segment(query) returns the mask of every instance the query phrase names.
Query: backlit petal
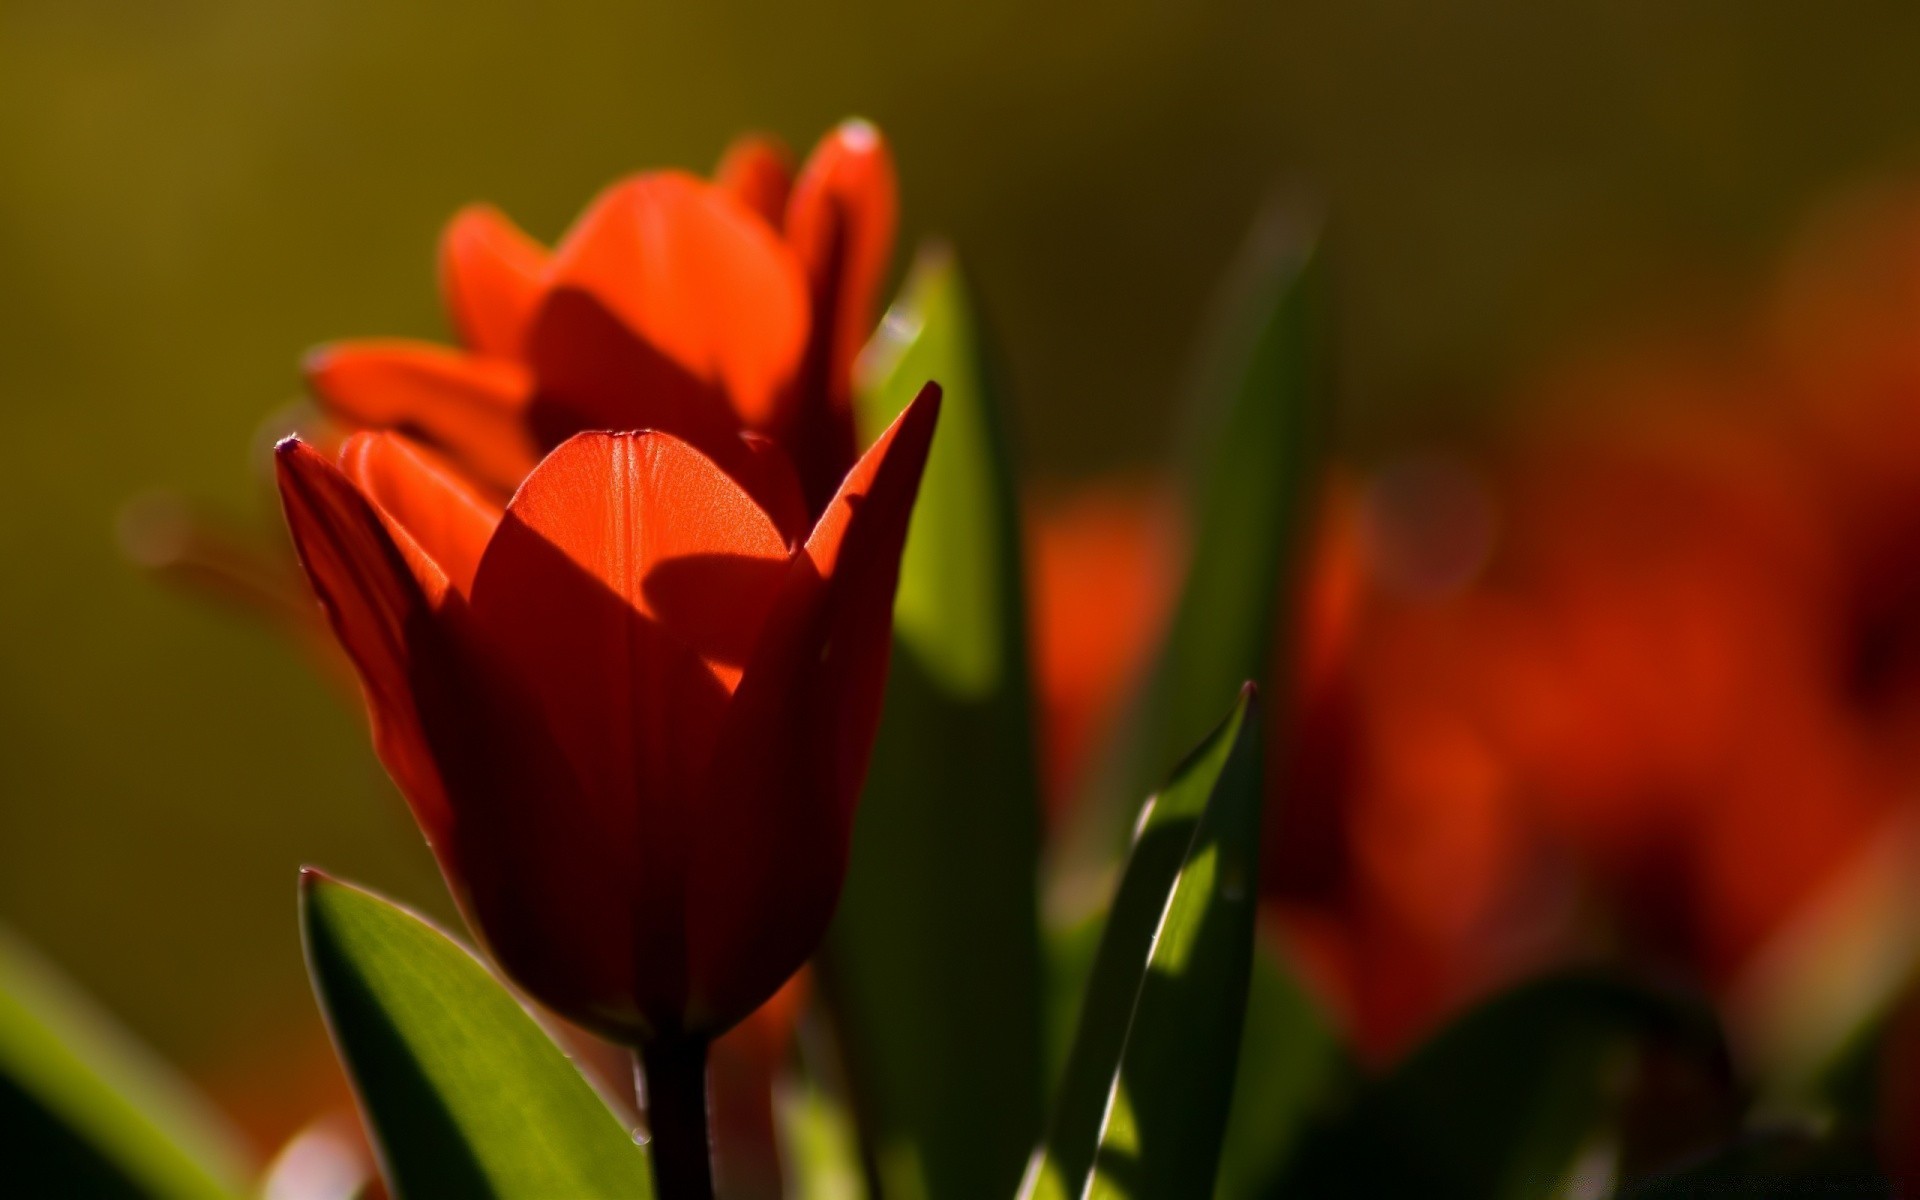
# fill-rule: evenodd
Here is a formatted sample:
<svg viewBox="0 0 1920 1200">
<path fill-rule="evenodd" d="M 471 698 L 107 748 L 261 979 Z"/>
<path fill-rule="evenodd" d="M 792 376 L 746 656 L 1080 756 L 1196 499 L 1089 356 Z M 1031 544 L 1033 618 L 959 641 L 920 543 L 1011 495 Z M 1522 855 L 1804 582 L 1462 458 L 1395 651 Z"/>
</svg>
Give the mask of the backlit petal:
<svg viewBox="0 0 1920 1200">
<path fill-rule="evenodd" d="M 360 677 L 379 756 L 410 803 L 430 840 L 437 840 L 449 824 L 448 800 L 428 745 L 413 685 L 416 671 L 433 669 L 420 659 L 435 655 L 434 602 L 373 508 L 331 461 L 296 439 L 286 439 L 275 450 L 280 493 L 299 558 L 331 626 Z"/>
<path fill-rule="evenodd" d="M 577 433 L 596 431 L 629 432 L 649 430 L 668 434 L 692 446 L 726 472 L 768 512 L 791 542 L 805 532 L 806 512 L 796 474 L 783 449 L 769 439 L 743 432 L 726 397 L 687 374 L 634 334 L 592 294 L 561 287 L 548 298 L 530 338 L 531 353 L 542 391 L 531 412 L 531 425 L 541 445 L 556 446 Z"/>
<path fill-rule="evenodd" d="M 548 258 L 548 252 L 491 205 L 472 205 L 460 211 L 444 230 L 440 250 L 440 271 L 443 296 L 462 342 L 471 350 L 488 356 L 511 357 L 520 354 L 526 329 L 540 297 Z"/>
<path fill-rule="evenodd" d="M 392 524 L 398 526 L 442 571 L 452 589 L 463 596 L 469 594 L 478 563 L 502 515 L 502 508 L 470 487 L 440 457 L 397 433 L 364 431 L 349 438 L 341 450 L 341 468 Z"/>
<path fill-rule="evenodd" d="M 862 458 L 792 564 L 726 717 L 705 790 L 696 863 L 689 877 L 689 915 L 696 1011 L 715 1028 L 724 1028 L 764 1000 L 813 951 L 834 909 L 845 869 L 854 809 L 877 727 L 891 641 L 891 609 L 906 530 L 937 417 L 940 391 L 931 383 Z"/>
<path fill-rule="evenodd" d="M 724 190 L 684 173 L 665 172 L 636 176 L 602 193 L 556 250 L 549 285 L 589 293 L 656 354 L 689 377 L 725 397 L 747 428 L 764 429 L 776 424 L 777 406 L 788 395 L 804 351 L 808 321 L 807 285 L 798 263 L 776 233 Z"/>
<path fill-rule="evenodd" d="M 814 317 L 791 439 L 808 497 L 817 509 L 833 492 L 856 453 L 849 392 L 852 363 L 875 327 L 879 289 L 888 267 L 897 226 L 897 184 L 890 152 L 877 130 L 865 121 L 845 121 L 816 147 L 794 187 L 785 222 L 787 238 L 807 273 Z"/>
<path fill-rule="evenodd" d="M 792 184 L 792 161 L 787 149 L 776 140 L 763 135 L 749 134 L 736 139 L 729 147 L 715 171 L 714 182 L 776 229 L 782 227 Z"/>
<path fill-rule="evenodd" d="M 572 439 L 549 455 L 516 495 L 479 568 L 471 607 L 477 632 L 497 655 L 518 693 L 528 698 L 573 782 L 566 804 L 583 837 L 627 853 L 617 885 L 629 897 L 635 962 L 684 964 L 683 886 L 698 790 L 727 702 L 787 570 L 787 543 L 771 521 L 728 476 L 689 446 L 663 434 L 587 434 Z M 662 966 L 656 978 L 635 981 L 648 997 L 644 1011 L 679 1011 L 685 975 Z"/>
<path fill-rule="evenodd" d="M 538 459 L 538 450 L 525 422 L 532 389 L 525 369 L 507 360 L 481 358 L 424 343 L 385 340 L 348 343 L 321 349 L 307 358 L 306 371 L 310 388 L 333 416 L 352 428 L 391 429 L 407 433 L 437 449 L 479 485 L 503 495 L 510 494 Z"/>
</svg>

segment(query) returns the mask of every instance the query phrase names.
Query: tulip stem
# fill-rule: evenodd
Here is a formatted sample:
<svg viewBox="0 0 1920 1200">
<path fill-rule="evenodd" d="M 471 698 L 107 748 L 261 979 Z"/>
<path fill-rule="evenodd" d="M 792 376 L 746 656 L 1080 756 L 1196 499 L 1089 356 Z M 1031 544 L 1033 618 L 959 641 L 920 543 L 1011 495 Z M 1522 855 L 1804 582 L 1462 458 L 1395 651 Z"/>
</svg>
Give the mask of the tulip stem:
<svg viewBox="0 0 1920 1200">
<path fill-rule="evenodd" d="M 708 1044 L 703 1038 L 658 1038 L 639 1049 L 638 1064 L 644 1083 L 652 1165 L 658 1200 L 713 1200 L 707 1076 Z"/>
</svg>

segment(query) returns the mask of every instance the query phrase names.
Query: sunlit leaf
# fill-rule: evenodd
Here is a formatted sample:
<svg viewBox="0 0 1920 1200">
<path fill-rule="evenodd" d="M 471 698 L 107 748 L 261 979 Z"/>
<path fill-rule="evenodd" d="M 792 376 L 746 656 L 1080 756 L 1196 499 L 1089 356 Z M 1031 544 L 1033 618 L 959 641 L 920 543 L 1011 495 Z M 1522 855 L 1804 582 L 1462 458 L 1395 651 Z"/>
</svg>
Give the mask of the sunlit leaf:
<svg viewBox="0 0 1920 1200">
<path fill-rule="evenodd" d="M 233 1136 L 195 1093 L 26 947 L 0 931 L 0 1193 L 23 1196 L 146 1197 L 161 1200 L 209 1200 L 246 1195 L 247 1168 Z"/>
<path fill-rule="evenodd" d="M 1046 1137 L 1030 1164 L 1020 1195 L 1036 1200 L 1083 1196 L 1148 1197 L 1207 1196 L 1212 1187 L 1231 1099 L 1253 951 L 1261 798 L 1258 712 L 1249 688 L 1227 720 L 1198 748 L 1145 810 L 1104 929 L 1074 1042 Z"/>
<path fill-rule="evenodd" d="M 785 1194 L 792 1200 L 852 1200 L 862 1194 L 862 1169 L 853 1121 L 841 1103 L 811 1080 L 797 1079 L 782 1082 L 776 1090 L 775 1103 L 785 1166 Z"/>
<path fill-rule="evenodd" d="M 906 545 L 896 608 L 894 656 L 881 728 L 856 828 L 851 870 L 826 952 L 827 979 L 875 1163 L 889 1198 L 971 1198 L 1009 1193 L 1041 1123 L 1040 974 L 1036 906 L 1038 817 L 1019 548 L 1012 478 L 998 406 L 964 281 L 949 252 L 925 251 L 860 364 L 856 410 L 862 432 L 871 437 L 931 378 L 944 387 L 942 412 Z"/>
<path fill-rule="evenodd" d="M 398 1196 L 535 1198 L 652 1195 L 646 1155 L 579 1071 L 519 1003 L 473 955 L 422 919 L 372 894 L 309 871 L 302 876 L 302 918 L 310 973 L 335 1042 L 349 1070 Z"/>
</svg>

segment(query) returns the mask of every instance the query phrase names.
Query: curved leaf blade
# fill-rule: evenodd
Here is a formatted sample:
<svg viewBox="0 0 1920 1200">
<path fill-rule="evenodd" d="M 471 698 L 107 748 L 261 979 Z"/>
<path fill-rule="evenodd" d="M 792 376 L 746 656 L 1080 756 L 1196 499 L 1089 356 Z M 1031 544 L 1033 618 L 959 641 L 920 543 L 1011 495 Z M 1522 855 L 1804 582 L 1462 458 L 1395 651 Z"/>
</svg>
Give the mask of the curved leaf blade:
<svg viewBox="0 0 1920 1200">
<path fill-rule="evenodd" d="M 1281 958 L 1273 938 L 1257 938 L 1234 1091 L 1215 1189 L 1216 1200 L 1252 1200 L 1303 1151 L 1308 1130 L 1357 1084 L 1359 1068 L 1335 1024 Z"/>
<path fill-rule="evenodd" d="M 1041 1125 L 1041 975 L 1036 891 L 1039 821 L 1020 557 L 1012 468 L 977 319 L 962 273 L 950 253 L 936 246 L 921 253 L 905 287 L 861 361 L 856 384 L 856 417 L 866 436 L 882 429 L 929 378 L 943 386 L 942 412 L 908 535 L 896 601 L 894 654 L 881 726 L 856 826 L 851 869 L 823 959 L 828 998 L 836 1007 L 863 1133 L 883 1191 L 888 1197 L 967 1199 L 1010 1192 Z"/>
<path fill-rule="evenodd" d="M 247 1168 L 234 1136 L 196 1094 L 28 948 L 0 930 L 0 1150 L 6 1187 L 24 1195 L 124 1197 L 163 1200 L 224 1200 L 246 1194 Z"/>
<path fill-rule="evenodd" d="M 1231 1100 L 1252 962 L 1261 806 L 1259 716 L 1250 685 L 1227 720 L 1191 755 L 1144 813 L 1106 923 L 1049 1132 L 1031 1162 L 1020 1195 L 1035 1200 L 1089 1196 L 1139 1198 L 1208 1195 L 1212 1190 Z"/>
<path fill-rule="evenodd" d="M 1131 756 L 1110 795 L 1136 796 L 1156 772 L 1204 736 L 1217 714 L 1218 698 L 1251 679 L 1284 706 L 1286 665 L 1280 662 L 1278 634 L 1288 627 L 1319 480 L 1333 398 L 1330 306 L 1324 250 L 1293 213 L 1275 210 L 1262 219 L 1238 261 L 1226 313 L 1192 403 L 1197 451 L 1186 473 L 1194 515 L 1194 545 L 1180 599 L 1134 718 Z"/>
<path fill-rule="evenodd" d="M 302 922 L 310 974 L 335 1044 L 350 1073 L 394 1190 L 399 1196 L 486 1197 L 514 1200 L 562 1196 L 652 1196 L 648 1159 L 581 1073 L 514 998 L 471 953 L 419 917 L 366 891 L 307 870 L 302 873 Z"/>
</svg>

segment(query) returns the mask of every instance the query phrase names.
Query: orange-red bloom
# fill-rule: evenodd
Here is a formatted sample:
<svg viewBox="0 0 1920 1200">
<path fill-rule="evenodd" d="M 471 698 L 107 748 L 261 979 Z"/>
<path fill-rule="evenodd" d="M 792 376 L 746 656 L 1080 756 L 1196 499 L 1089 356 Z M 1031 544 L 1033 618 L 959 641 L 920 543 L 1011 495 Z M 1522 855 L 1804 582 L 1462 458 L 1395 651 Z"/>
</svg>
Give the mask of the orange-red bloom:
<svg viewBox="0 0 1920 1200">
<path fill-rule="evenodd" d="M 1450 1012 L 1523 973 L 1573 957 L 1621 960 L 1694 980 L 1720 1002 L 1744 1048 L 1771 1054 L 1782 1031 L 1811 1043 L 1858 1015 L 1884 965 L 1909 956 L 1911 900 L 1920 758 L 1920 186 L 1857 198 L 1815 229 L 1756 322 L 1629 345 L 1543 380 L 1535 408 L 1475 456 L 1407 454 L 1333 488 L 1298 628 L 1283 638 L 1298 702 L 1277 712 L 1276 743 L 1293 747 L 1272 773 L 1261 884 L 1287 947 L 1375 1061 L 1400 1053 Z M 1146 582 L 1114 574 L 1102 596 L 1107 609 L 1142 603 Z M 1070 694 L 1072 662 L 1041 654 L 1044 694 Z M 1812 1029 L 1803 1009 L 1816 988 L 1829 1029 Z M 1040 613 L 1037 629 L 1078 619 L 1063 610 Z M 1099 543 L 1064 529 L 1081 559 Z M 1141 555 L 1146 531 L 1121 532 Z"/>
<path fill-rule="evenodd" d="M 537 465 L 505 507 L 436 452 L 392 431 L 354 434 L 336 462 L 295 439 L 278 449 L 280 488 L 301 560 L 338 637 L 361 676 L 380 755 L 408 799 L 471 919 L 507 972 L 558 1013 L 618 1041 L 718 1033 L 747 1015 L 799 967 L 823 934 L 844 875 L 855 803 L 876 728 L 889 651 L 892 599 L 907 522 L 934 426 L 939 394 L 931 385 L 855 465 L 810 531 L 793 536 L 772 510 L 693 443 L 664 433 L 579 433 Z"/>
<path fill-rule="evenodd" d="M 1920 564 L 1915 314 L 1920 311 L 1920 206 L 1910 199 L 1899 220 L 1860 235 L 1852 257 L 1823 246 L 1820 271 L 1789 276 L 1778 302 L 1783 322 L 1730 345 L 1684 342 L 1570 372 L 1548 413 L 1521 426 L 1480 475 L 1497 518 L 1480 555 L 1455 577 L 1425 582 L 1396 559 L 1436 540 L 1432 497 L 1399 516 L 1381 508 L 1380 476 L 1334 538 L 1349 560 L 1339 635 L 1321 645 L 1332 671 L 1311 686 L 1294 774 L 1277 780 L 1267 885 L 1290 930 L 1371 1051 L 1390 1054 L 1451 1008 L 1548 956 L 1619 955 L 1694 977 L 1756 1034 L 1787 954 L 1813 952 L 1810 922 L 1844 909 L 1858 940 L 1903 936 L 1854 887 L 1908 836 L 1920 767 L 1920 620 Z M 1826 990 L 1844 997 L 1863 984 L 1834 978 Z"/>
<path fill-rule="evenodd" d="M 502 501 L 544 454 L 578 431 L 655 428 L 698 448 L 746 490 L 787 536 L 796 536 L 831 498 L 857 453 L 848 384 L 852 361 L 870 331 L 894 235 L 897 201 L 890 155 L 873 127 L 854 120 L 825 138 L 795 180 L 776 146 L 757 138 L 730 151 L 714 183 L 673 171 L 637 174 L 603 191 L 551 252 L 531 239 L 494 208 L 476 205 L 458 214 L 442 236 L 440 284 L 462 347 L 396 340 L 349 342 L 317 351 L 308 362 L 309 384 L 332 416 L 352 429 L 399 429 L 431 447 L 485 494 Z"/>
<path fill-rule="evenodd" d="M 1090 760 L 1119 717 L 1127 691 L 1139 681 L 1172 608 L 1179 556 L 1179 515 L 1170 484 L 1152 478 L 1103 481 L 1068 494 L 1031 496 L 1025 512 L 1030 585 L 1029 597 L 1046 814 L 1051 825 L 1063 821 Z"/>
</svg>

